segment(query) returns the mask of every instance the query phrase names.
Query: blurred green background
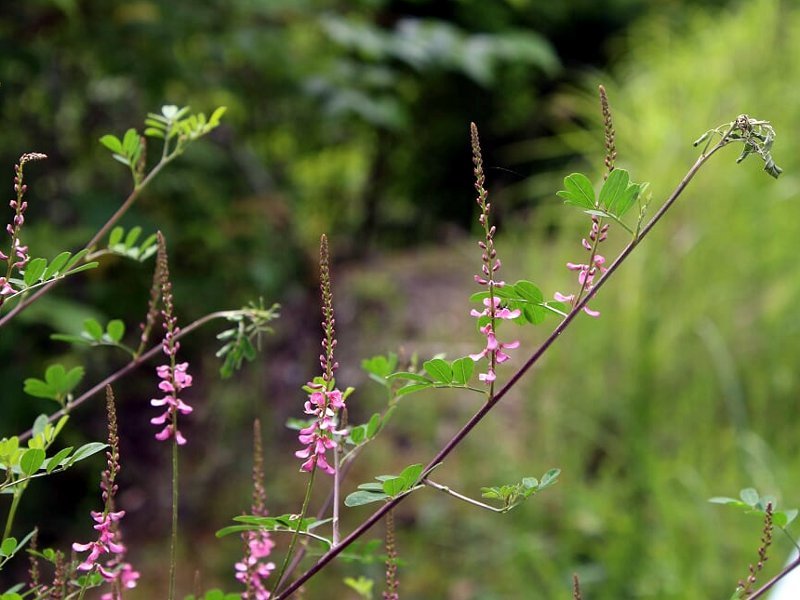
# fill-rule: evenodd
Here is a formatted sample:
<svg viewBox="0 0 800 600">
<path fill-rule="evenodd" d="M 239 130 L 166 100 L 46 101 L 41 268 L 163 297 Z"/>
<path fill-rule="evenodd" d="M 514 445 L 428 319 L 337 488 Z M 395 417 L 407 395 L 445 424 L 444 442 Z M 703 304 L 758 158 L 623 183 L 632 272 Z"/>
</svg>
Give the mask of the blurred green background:
<svg viewBox="0 0 800 600">
<path fill-rule="evenodd" d="M 727 598 L 756 557 L 761 522 L 705 501 L 753 485 L 791 507 L 800 504 L 800 439 L 797 428 L 800 263 L 797 259 L 799 176 L 792 136 L 800 127 L 800 7 L 794 2 L 589 1 L 235 0 L 186 1 L 32 0 L 5 6 L 0 17 L 0 157 L 11 190 L 12 165 L 23 151 L 46 152 L 50 160 L 26 168 L 30 203 L 25 238 L 37 256 L 82 245 L 128 193 L 126 173 L 96 141 L 103 134 L 140 126 L 145 113 L 171 102 L 209 113 L 218 105 L 229 106 L 223 126 L 168 168 L 122 223 L 163 229 L 169 243 L 178 315 L 184 324 L 212 310 L 237 307 L 260 296 L 283 304 L 282 316 L 254 366 L 220 384 L 214 326 L 185 341 L 182 348 L 196 376 L 183 470 L 181 592 L 218 586 L 235 591 L 231 568 L 242 548 L 237 539 L 215 540 L 212 533 L 249 506 L 250 424 L 256 415 L 264 422 L 269 507 L 274 515 L 298 511 L 306 476 L 297 473 L 295 436 L 282 423 L 303 411 L 300 385 L 316 373 L 319 319 L 315 264 L 319 234 L 327 233 L 332 243 L 341 384 L 359 388 L 349 404 L 356 420 L 381 407 L 381 390 L 358 369 L 361 359 L 379 352 L 463 355 L 481 348 L 467 302 L 479 264 L 468 135 L 470 120 L 480 126 L 504 279 L 533 279 L 549 294 L 575 284 L 563 263 L 579 259 L 588 220 L 555 198 L 563 176 L 578 169 L 599 180 L 604 149 L 595 86 L 606 84 L 614 112 L 620 165 L 651 186 L 655 202 L 666 197 L 698 155 L 691 144 L 702 132 L 745 113 L 772 121 L 778 134 L 773 154 L 785 172 L 776 183 L 753 157 L 737 167 L 733 148 L 722 151 L 700 174 L 678 205 L 592 304 L 603 317 L 578 321 L 525 381 L 438 471 L 438 480 L 477 497 L 480 489 L 561 467 L 561 483 L 508 515 L 485 514 L 425 490 L 397 510 L 402 598 L 569 598 L 572 572 L 581 575 L 585 598 Z M 152 266 L 112 259 L 37 303 L 0 334 L 3 436 L 20 431 L 50 405 L 22 394 L 22 382 L 56 361 L 87 366 L 87 387 L 124 362 L 115 352 L 77 352 L 48 338 L 53 331 L 76 332 L 85 317 L 124 318 L 132 333 L 144 314 Z M 151 439 L 155 374 L 148 368 L 119 383 L 123 468 L 119 504 L 128 511 L 124 532 L 142 581 L 130 598 L 163 597 L 169 509 L 168 449 Z M 390 430 L 359 460 L 345 488 L 414 462 L 426 462 L 481 402 L 455 393 L 417 394 L 403 401 Z M 88 510 L 98 507 L 98 460 L 29 489 L 17 530 L 38 522 L 43 543 L 64 548 L 91 535 Z M 383 566 L 338 563 L 307 585 L 306 598 L 353 598 L 341 578 L 365 574 L 381 582 Z M 64 443 L 104 437 L 101 398 L 76 412 Z M 524 341 L 499 379 L 513 371 L 556 322 L 504 334 Z M 779 537 L 767 573 L 777 571 L 790 545 Z M 370 514 L 366 508 L 346 511 L 348 527 Z M 627 241 L 613 227 L 607 255 Z"/>
</svg>

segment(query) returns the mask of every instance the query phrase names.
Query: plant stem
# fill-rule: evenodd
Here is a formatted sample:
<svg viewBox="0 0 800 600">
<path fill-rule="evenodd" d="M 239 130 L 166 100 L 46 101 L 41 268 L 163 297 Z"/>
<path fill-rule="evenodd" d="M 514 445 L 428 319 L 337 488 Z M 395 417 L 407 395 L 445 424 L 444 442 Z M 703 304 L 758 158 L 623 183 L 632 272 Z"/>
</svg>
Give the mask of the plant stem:
<svg viewBox="0 0 800 600">
<path fill-rule="evenodd" d="M 332 533 L 332 546 L 338 545 L 340 536 L 339 523 L 340 501 L 340 478 L 341 456 L 342 451 L 340 445 L 344 443 L 343 439 L 334 449 L 334 477 L 333 486 Z"/>
<path fill-rule="evenodd" d="M 561 322 L 501 389 L 485 403 L 433 458 L 423 472 L 426 472 L 443 461 L 525 374 L 546 352 L 631 253 L 638 244 L 653 228 L 671 207 L 706 161 L 728 143 L 732 126 L 718 143 L 699 157 L 653 217 L 641 231 L 638 237 L 629 242 L 591 290 L 578 302 Z M 341 543 L 324 554 L 316 563 L 278 595 L 273 600 L 282 600 L 287 598 L 349 546 L 363 535 L 409 494 L 404 494 L 387 502 L 345 538 Z"/>
<path fill-rule="evenodd" d="M 177 557 L 178 512 L 178 502 L 179 498 L 178 483 L 178 448 L 177 439 L 173 435 L 172 452 L 172 515 L 171 538 L 170 560 L 169 583 L 169 600 L 174 600 L 175 594 L 175 584 Z"/>
<path fill-rule="evenodd" d="M 277 591 L 283 581 L 284 577 L 288 575 L 287 568 L 294 548 L 299 537 L 299 533 L 310 501 L 313 484 L 317 470 L 316 461 L 311 471 L 310 476 L 298 521 L 297 527 L 292 537 L 283 563 L 275 581 L 276 581 L 269 598 L 275 597 Z"/>
<path fill-rule="evenodd" d="M 780 571 L 780 572 L 751 594 L 747 596 L 747 600 L 754 600 L 762 596 L 780 580 L 796 568 L 800 566 L 800 554 L 799 556 Z"/>
<path fill-rule="evenodd" d="M 26 486 L 23 484 L 22 488 L 14 491 L 12 500 L 3 535 L 3 539 L 9 537 L 13 524 L 14 517 L 23 493 Z"/>
<path fill-rule="evenodd" d="M 421 483 L 445 493 L 465 502 L 477 507 L 489 510 L 493 512 L 502 513 L 506 512 L 506 509 L 497 508 L 456 492 L 447 486 L 439 484 L 427 478 L 422 478 Z"/>
</svg>

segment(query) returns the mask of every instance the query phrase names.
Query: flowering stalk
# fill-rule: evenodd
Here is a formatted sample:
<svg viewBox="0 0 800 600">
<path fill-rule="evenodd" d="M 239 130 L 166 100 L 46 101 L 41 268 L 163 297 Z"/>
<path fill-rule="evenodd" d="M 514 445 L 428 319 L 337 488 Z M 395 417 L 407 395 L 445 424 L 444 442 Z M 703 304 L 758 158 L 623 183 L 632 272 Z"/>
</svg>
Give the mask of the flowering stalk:
<svg viewBox="0 0 800 600">
<path fill-rule="evenodd" d="M 762 570 L 767 559 L 767 552 L 772 543 L 773 521 L 773 506 L 771 502 L 767 502 L 764 513 L 764 525 L 761 540 L 761 544 L 758 550 L 759 561 L 754 565 L 749 565 L 749 573 L 746 581 L 740 581 L 737 587 L 738 598 L 749 598 L 753 597 L 752 588 L 756 582 L 758 573 Z"/>
<path fill-rule="evenodd" d="M 119 600 L 122 595 L 122 590 L 135 588 L 140 575 L 123 559 L 127 548 L 122 544 L 119 529 L 119 522 L 125 514 L 124 510 L 114 511 L 114 497 L 118 488 L 115 481 L 120 469 L 119 460 L 119 442 L 114 398 L 112 389 L 109 385 L 106 389 L 108 424 L 108 441 L 109 449 L 106 453 L 107 465 L 102 477 L 101 484 L 104 512 L 90 512 L 95 524 L 93 528 L 99 532 L 98 540 L 84 544 L 72 543 L 72 549 L 77 552 L 89 551 L 89 555 L 78 565 L 77 569 L 88 573 L 97 570 L 105 581 L 112 585 L 111 592 L 104 594 L 101 600 Z M 103 562 L 99 560 L 107 555 Z"/>
<path fill-rule="evenodd" d="M 476 123 L 471 123 L 470 128 L 475 180 L 475 188 L 478 193 L 476 201 L 480 209 L 479 222 L 484 231 L 484 239 L 477 243 L 482 251 L 482 275 L 473 276 L 477 284 L 487 287 L 489 296 L 484 301 L 484 311 L 471 310 L 470 315 L 479 319 L 480 332 L 487 337 L 486 347 L 479 353 L 469 355 L 476 362 L 486 357 L 489 363 L 486 373 L 479 374 L 479 379 L 489 385 L 488 397 L 493 397 L 496 365 L 507 361 L 510 357 L 502 350 L 518 348 L 519 341 L 504 343 L 498 341 L 495 333 L 498 319 L 514 319 L 520 315 L 519 309 L 511 310 L 501 306 L 500 298 L 495 295 L 495 289 L 503 287 L 506 282 L 495 279 L 495 274 L 501 267 L 494 244 L 495 226 L 490 226 L 489 219 L 491 205 L 488 201 L 488 193 L 484 186 L 485 180 L 482 163 L 482 156 Z"/>
<path fill-rule="evenodd" d="M 579 290 L 576 294 L 567 295 L 557 292 L 553 295 L 556 300 L 567 303 L 573 306 L 580 302 L 584 295 L 591 291 L 597 274 L 603 275 L 607 270 L 604 265 L 606 261 L 605 257 L 598 253 L 598 245 L 607 239 L 609 224 L 604 224 L 601 217 L 593 215 L 591 219 L 592 223 L 589 235 L 589 239 L 583 238 L 581 243 L 583 248 L 589 252 L 589 258 L 586 264 L 569 262 L 565 265 L 570 270 L 578 273 Z M 601 109 L 603 117 L 606 154 L 604 161 L 606 169 L 604 176 L 604 182 L 615 168 L 615 162 L 617 155 L 612 115 L 605 87 L 600 85 L 599 90 Z M 584 306 L 583 311 L 590 316 L 595 318 L 600 316 L 600 312 Z M 594 208 L 600 209 L 599 200 Z"/>
<path fill-rule="evenodd" d="M 295 452 L 295 456 L 304 460 L 300 469 L 311 474 L 295 532 L 291 539 L 290 545 L 273 589 L 273 594 L 281 584 L 299 535 L 299 531 L 307 511 L 314 479 L 318 469 L 330 475 L 336 475 L 337 471 L 327 460 L 326 453 L 330 448 L 336 451 L 338 445 L 335 437 L 345 432 L 336 429 L 339 411 L 344 409 L 346 398 L 352 390 L 348 389 L 344 394 L 335 387 L 334 374 L 339 365 L 334 358 L 334 352 L 337 342 L 335 335 L 335 321 L 333 309 L 329 251 L 327 236 L 323 234 L 320 241 L 320 285 L 323 320 L 322 325 L 324 336 L 322 342 L 323 351 L 319 358 L 322 375 L 302 387 L 309 395 L 304 405 L 304 412 L 314 417 L 312 423 L 299 431 L 298 439 L 306 448 Z M 338 503 L 334 501 L 333 512 L 334 537 L 338 539 Z M 339 485 L 338 477 L 334 477 L 334 487 Z M 334 497 L 338 500 L 338 492 L 334 488 Z"/>
<path fill-rule="evenodd" d="M 395 532 L 394 511 L 389 511 L 386 516 L 386 539 L 385 543 L 386 553 L 386 591 L 382 592 L 383 600 L 399 600 L 399 595 L 398 591 L 399 582 L 397 576 L 397 552 L 395 536 Z"/>
<path fill-rule="evenodd" d="M 245 551 L 243 560 L 235 565 L 236 579 L 245 584 L 246 589 L 241 598 L 248 600 L 266 600 L 270 597 L 270 593 L 265 586 L 265 581 L 275 568 L 275 564 L 264 560 L 271 552 L 275 544 L 270 537 L 268 530 L 246 531 L 242 536 L 245 544 Z M 260 423 L 257 418 L 254 424 L 253 496 L 251 510 L 251 514 L 258 516 L 267 516 L 268 512 L 266 508 L 266 495 L 264 483 L 263 455 Z"/>
<path fill-rule="evenodd" d="M 178 415 L 191 413 L 193 409 L 182 401 L 178 396 L 182 390 L 191 386 L 193 377 L 187 373 L 188 363 L 177 363 L 176 359 L 180 344 L 176 339 L 180 332 L 173 308 L 172 285 L 170 281 L 165 239 L 159 230 L 158 239 L 157 269 L 161 278 L 161 295 L 163 306 L 161 311 L 165 333 L 162 344 L 162 350 L 169 358 L 169 363 L 156 368 L 157 376 L 162 380 L 159 384 L 159 389 L 167 394 L 163 398 L 151 400 L 151 405 L 159 407 L 167 406 L 162 414 L 151 419 L 151 424 L 164 427 L 154 436 L 158 441 L 173 440 L 171 453 L 172 471 L 172 521 L 169 588 L 169 599 L 174 600 L 177 544 L 178 512 L 178 446 L 186 444 L 186 439 L 178 428 Z"/>
<path fill-rule="evenodd" d="M 28 247 L 21 244 L 20 233 L 25 220 L 24 214 L 29 204 L 23 199 L 28 186 L 24 184 L 24 166 L 27 162 L 47 159 L 47 155 L 40 153 L 27 153 L 22 155 L 15 166 L 14 189 L 17 196 L 8 203 L 14 211 L 14 219 L 7 225 L 6 230 L 11 239 L 8 255 L 0 250 L 0 261 L 6 261 L 6 271 L 4 276 L 0 276 L 0 307 L 4 302 L 6 297 L 13 294 L 17 291 L 12 287 L 11 282 L 12 275 L 24 268 L 30 258 L 28 254 Z"/>
</svg>

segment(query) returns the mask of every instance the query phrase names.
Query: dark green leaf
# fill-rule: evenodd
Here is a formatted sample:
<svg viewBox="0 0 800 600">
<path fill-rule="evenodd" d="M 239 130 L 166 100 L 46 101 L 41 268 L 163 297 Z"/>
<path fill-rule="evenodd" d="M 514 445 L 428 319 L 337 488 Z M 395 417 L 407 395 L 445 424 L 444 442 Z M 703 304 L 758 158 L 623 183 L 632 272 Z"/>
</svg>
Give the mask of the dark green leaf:
<svg viewBox="0 0 800 600">
<path fill-rule="evenodd" d="M 344 504 L 349 507 L 354 507 L 385 500 L 389 498 L 389 496 L 383 493 L 376 493 L 360 490 L 347 495 Z"/>
</svg>

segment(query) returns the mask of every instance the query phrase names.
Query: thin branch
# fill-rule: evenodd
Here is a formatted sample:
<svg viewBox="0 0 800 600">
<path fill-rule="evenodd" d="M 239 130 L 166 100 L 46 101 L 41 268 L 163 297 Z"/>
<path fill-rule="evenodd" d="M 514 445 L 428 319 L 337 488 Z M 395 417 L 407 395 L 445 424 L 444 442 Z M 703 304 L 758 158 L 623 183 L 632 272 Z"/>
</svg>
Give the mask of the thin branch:
<svg viewBox="0 0 800 600">
<path fill-rule="evenodd" d="M 50 415 L 47 422 L 51 423 L 68 414 L 75 408 L 84 403 L 95 395 L 104 390 L 106 386 L 112 384 L 161 352 L 163 347 L 160 342 L 147 351 L 101 381 L 60 410 Z M 218 311 L 204 316 L 181 329 L 180 333 L 175 336 L 176 341 L 198 328 L 213 320 L 221 318 L 228 318 L 239 311 Z M 32 437 L 32 428 L 18 435 L 20 442 Z"/>
</svg>

